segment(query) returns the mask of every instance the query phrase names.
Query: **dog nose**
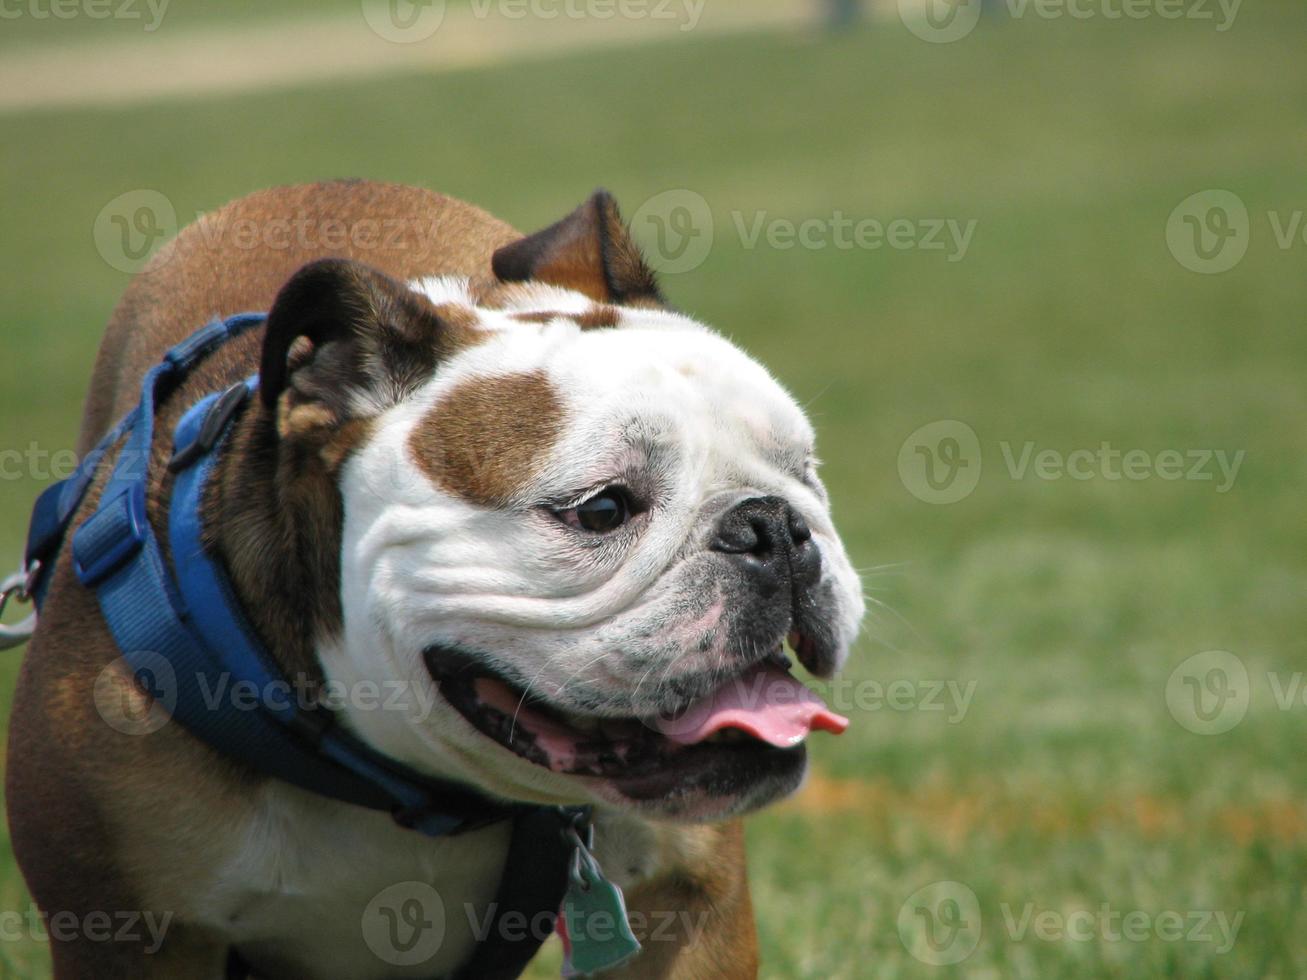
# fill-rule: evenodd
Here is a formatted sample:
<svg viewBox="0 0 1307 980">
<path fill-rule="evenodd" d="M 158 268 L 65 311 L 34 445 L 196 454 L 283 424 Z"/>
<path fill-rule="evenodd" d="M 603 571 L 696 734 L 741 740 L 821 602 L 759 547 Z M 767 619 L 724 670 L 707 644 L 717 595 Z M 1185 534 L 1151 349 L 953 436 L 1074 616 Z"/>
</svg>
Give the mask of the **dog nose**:
<svg viewBox="0 0 1307 980">
<path fill-rule="evenodd" d="M 733 556 L 767 583 L 776 588 L 791 579 L 797 585 L 813 584 L 818 577 L 820 569 L 820 554 L 812 538 L 811 530 L 800 514 L 781 497 L 768 496 L 747 499 L 729 510 L 720 521 L 710 544 L 712 550 Z"/>
</svg>

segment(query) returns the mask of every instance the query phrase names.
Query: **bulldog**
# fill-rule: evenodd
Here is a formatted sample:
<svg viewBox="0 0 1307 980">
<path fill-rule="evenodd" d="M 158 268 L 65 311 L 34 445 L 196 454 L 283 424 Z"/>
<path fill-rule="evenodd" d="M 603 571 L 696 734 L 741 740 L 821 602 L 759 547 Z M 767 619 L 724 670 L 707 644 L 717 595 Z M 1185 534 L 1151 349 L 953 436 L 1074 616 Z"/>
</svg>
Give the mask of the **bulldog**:
<svg viewBox="0 0 1307 980">
<path fill-rule="evenodd" d="M 257 394 L 236 406 L 200 508 L 204 546 L 225 571 L 240 609 L 281 673 L 330 705 L 337 725 L 387 760 L 504 803 L 594 808 L 592 857 L 625 896 L 625 913 L 644 950 L 607 976 L 751 978 L 758 968 L 740 817 L 796 790 L 804 776 L 806 735 L 845 724 L 789 673 L 794 659 L 816 677 L 830 677 L 843 663 L 864 612 L 860 584 L 833 525 L 805 413 L 764 368 L 719 334 L 669 307 L 609 196 L 601 191 L 559 223 L 528 237 L 469 204 L 413 187 L 349 181 L 266 190 L 200 218 L 166 246 L 132 282 L 109 322 L 92 376 L 78 450 L 85 455 L 139 402 L 142 378 L 168 349 L 217 316 L 267 310 L 266 323 L 215 350 L 157 404 L 144 507 L 151 528 L 165 534 L 174 426 L 200 397 L 257 376 Z M 163 701 L 128 665 L 63 543 L 19 681 L 8 739 L 7 803 L 14 853 L 49 926 L 57 978 L 367 978 L 465 976 L 498 884 L 533 872 L 502 819 L 433 837 L 380 812 L 326 797 L 232 759 L 169 718 Z M 379 953 L 366 924 L 380 897 L 398 886 L 438 894 L 444 912 L 438 940 L 411 957 L 412 942 Z M 109 450 L 70 526 L 94 512 L 113 457 Z M 91 929 L 133 917 L 155 929 Z"/>
</svg>

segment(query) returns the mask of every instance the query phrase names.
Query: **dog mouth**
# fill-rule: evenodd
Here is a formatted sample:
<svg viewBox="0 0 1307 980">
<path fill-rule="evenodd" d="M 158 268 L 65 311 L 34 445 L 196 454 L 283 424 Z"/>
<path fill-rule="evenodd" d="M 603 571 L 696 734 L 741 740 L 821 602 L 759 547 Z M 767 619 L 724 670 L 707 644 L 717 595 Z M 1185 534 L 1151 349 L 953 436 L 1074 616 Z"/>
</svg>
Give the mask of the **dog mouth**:
<svg viewBox="0 0 1307 980">
<path fill-rule="evenodd" d="M 781 647 L 701 697 L 683 700 L 674 710 L 647 716 L 612 717 L 563 707 L 526 691 L 522 685 L 459 650 L 435 646 L 424 651 L 427 667 L 445 700 L 479 732 L 529 762 L 561 774 L 613 781 L 629 798 L 649 799 L 689 785 L 709 786 L 722 795 L 767 777 L 802 772 L 806 760 L 805 739 L 812 731 L 843 732 L 848 723 L 790 673 L 790 664 Z"/>
</svg>

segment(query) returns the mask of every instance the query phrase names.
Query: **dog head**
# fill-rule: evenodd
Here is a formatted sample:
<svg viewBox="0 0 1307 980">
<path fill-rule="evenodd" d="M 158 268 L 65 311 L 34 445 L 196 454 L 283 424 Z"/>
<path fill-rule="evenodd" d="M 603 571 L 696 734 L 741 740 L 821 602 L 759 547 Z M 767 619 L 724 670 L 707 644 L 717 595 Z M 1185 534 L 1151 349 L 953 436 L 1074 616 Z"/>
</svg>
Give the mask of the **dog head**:
<svg viewBox="0 0 1307 980">
<path fill-rule="evenodd" d="M 335 469 L 343 513 L 340 585 L 343 630 L 318 642 L 323 671 L 342 690 L 365 680 L 409 692 L 387 708 L 344 703 L 346 722 L 375 747 L 428 773 L 465 780 L 501 797 L 548 803 L 602 802 L 660 817 L 711 819 L 751 810 L 795 789 L 806 765 L 802 739 L 812 727 L 839 728 L 841 722 L 790 676 L 786 645 L 808 671 L 827 678 L 842 664 L 864 611 L 860 585 L 834 528 L 814 456 L 814 432 L 800 408 L 764 368 L 718 334 L 667 308 L 609 197 L 600 193 L 563 221 L 494 254 L 495 280 L 435 279 L 403 284 L 358 263 L 330 259 L 305 267 L 283 288 L 269 316 L 260 388 L 283 442 L 311 441 L 324 430 L 358 429 L 346 459 Z"/>
</svg>

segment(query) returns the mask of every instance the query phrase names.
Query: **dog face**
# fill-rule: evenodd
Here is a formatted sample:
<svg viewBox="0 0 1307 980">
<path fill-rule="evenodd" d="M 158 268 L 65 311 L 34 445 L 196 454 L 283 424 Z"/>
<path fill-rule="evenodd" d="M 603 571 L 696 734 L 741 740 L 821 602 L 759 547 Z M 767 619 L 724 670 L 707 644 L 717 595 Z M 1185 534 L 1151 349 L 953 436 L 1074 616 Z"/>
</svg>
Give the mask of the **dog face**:
<svg viewBox="0 0 1307 980">
<path fill-rule="evenodd" d="M 333 363 L 330 341 L 297 367 L 292 353 L 280 403 L 283 431 L 293 432 L 324 411 L 367 418 L 367 430 L 337 474 L 344 513 L 341 578 L 344 631 L 320 645 L 327 678 L 342 686 L 378 680 L 415 693 L 390 710 L 344 708 L 349 724 L 376 747 L 427 772 L 466 780 L 504 797 L 550 803 L 601 802 L 667 818 L 710 819 L 751 810 L 795 789 L 805 768 L 803 735 L 836 719 L 789 675 L 785 644 L 811 673 L 828 677 L 842 664 L 864 611 L 859 583 L 839 540 L 817 472 L 812 427 L 792 398 L 759 364 L 709 329 L 618 287 L 653 282 L 640 265 L 615 274 L 610 262 L 589 279 L 576 270 L 611 248 L 621 226 L 609 201 L 598 197 L 561 225 L 573 241 L 559 249 L 559 226 L 525 240 L 495 267 L 527 282 L 505 286 L 444 279 L 401 285 L 360 267 L 316 268 L 315 302 L 328 319 L 335 304 L 355 320 L 379 314 L 402 338 Z M 268 325 L 271 345 L 283 331 L 280 298 Z M 412 354 L 426 343 L 438 350 L 434 359 Z"/>
</svg>

